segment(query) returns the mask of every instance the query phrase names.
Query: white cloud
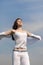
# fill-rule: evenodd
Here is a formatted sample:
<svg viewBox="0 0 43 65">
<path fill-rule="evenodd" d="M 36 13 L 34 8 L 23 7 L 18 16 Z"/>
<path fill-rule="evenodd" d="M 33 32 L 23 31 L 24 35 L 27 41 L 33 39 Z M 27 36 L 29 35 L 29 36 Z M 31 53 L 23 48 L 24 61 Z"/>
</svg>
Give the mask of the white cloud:
<svg viewBox="0 0 43 65">
<path fill-rule="evenodd" d="M 43 65 L 43 47 L 38 46 L 40 47 L 34 46 L 36 47 L 32 47 L 30 51 L 30 63 L 33 65 Z"/>
<path fill-rule="evenodd" d="M 38 31 L 42 29 L 43 29 L 43 13 L 32 13 L 32 15 L 31 13 L 29 17 L 29 15 L 27 16 L 31 19 L 27 21 L 29 22 L 24 21 L 26 22 L 22 23 L 24 24 L 24 28 L 28 30 L 33 32 Z"/>
<path fill-rule="evenodd" d="M 0 54 L 0 65 L 12 65 L 12 62 L 11 55 L 7 54 Z"/>
<path fill-rule="evenodd" d="M 24 26 L 24 28 L 28 30 L 33 32 L 38 31 L 43 28 L 43 21 L 42 23 L 40 22 L 35 22 L 31 23 L 27 22 L 27 24 L 25 21 Z"/>
</svg>

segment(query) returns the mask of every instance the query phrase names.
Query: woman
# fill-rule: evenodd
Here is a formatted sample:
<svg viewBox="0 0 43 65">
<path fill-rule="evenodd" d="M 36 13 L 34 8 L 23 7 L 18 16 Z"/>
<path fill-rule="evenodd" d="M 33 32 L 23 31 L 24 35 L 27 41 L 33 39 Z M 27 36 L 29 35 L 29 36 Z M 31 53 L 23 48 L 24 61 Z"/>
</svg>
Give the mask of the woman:
<svg viewBox="0 0 43 65">
<path fill-rule="evenodd" d="M 37 35 L 31 34 L 33 33 L 27 32 L 27 31 L 22 29 L 22 24 L 23 26 L 22 19 L 21 18 L 17 18 L 14 23 L 13 26 L 14 27 L 10 30 L 5 32 L 0 33 L 0 37 L 3 36 L 4 37 L 11 36 L 13 38 L 11 39 L 15 41 L 15 46 L 13 50 L 13 65 L 20 65 L 20 60 L 21 58 L 22 65 L 30 65 L 29 56 L 28 55 L 27 48 L 26 43 L 27 45 L 27 37 L 31 37 L 35 38 L 39 40 L 41 40 L 41 37 Z"/>
</svg>

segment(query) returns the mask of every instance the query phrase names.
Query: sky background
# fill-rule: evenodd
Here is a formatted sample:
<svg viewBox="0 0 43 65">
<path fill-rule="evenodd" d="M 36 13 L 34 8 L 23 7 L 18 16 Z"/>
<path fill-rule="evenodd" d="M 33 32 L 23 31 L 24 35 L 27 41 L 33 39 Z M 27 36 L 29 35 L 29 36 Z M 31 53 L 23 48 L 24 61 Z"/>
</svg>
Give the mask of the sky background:
<svg viewBox="0 0 43 65">
<path fill-rule="evenodd" d="M 23 28 L 27 30 L 28 30 L 28 31 L 41 36 L 42 38 L 42 40 L 40 41 L 38 41 L 34 40 L 36 41 L 31 41 L 30 45 L 29 42 L 29 38 L 27 43 L 29 44 L 27 44 L 28 48 L 28 49 L 30 60 L 30 64 L 33 65 L 43 65 L 43 0 L 0 0 L 0 32 L 6 31 L 10 29 L 11 29 L 15 19 L 19 17 L 22 18 L 23 22 Z M 12 65 L 12 48 L 13 50 L 15 43 L 14 45 L 15 42 L 10 39 L 12 38 L 2 38 L 4 39 L 0 40 L 0 65 Z"/>
</svg>

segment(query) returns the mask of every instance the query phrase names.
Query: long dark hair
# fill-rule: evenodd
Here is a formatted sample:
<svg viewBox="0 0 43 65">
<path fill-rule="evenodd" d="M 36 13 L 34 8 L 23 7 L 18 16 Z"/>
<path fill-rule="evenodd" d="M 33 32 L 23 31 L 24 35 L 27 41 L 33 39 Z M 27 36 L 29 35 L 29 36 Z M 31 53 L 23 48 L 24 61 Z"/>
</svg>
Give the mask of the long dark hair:
<svg viewBox="0 0 43 65">
<path fill-rule="evenodd" d="M 19 20 L 23 21 L 22 20 L 21 18 L 17 18 L 14 22 L 13 27 L 12 25 L 12 29 L 15 29 L 15 31 L 18 27 L 17 21 Z M 13 35 L 12 33 L 12 40 L 16 40 L 15 39 Z"/>
</svg>

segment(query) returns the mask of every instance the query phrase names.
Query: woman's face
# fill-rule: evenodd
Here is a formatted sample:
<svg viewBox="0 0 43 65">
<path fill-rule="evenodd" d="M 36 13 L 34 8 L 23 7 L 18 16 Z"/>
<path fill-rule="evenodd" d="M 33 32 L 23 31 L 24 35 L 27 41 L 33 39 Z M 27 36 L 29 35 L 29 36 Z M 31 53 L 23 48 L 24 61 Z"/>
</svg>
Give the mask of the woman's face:
<svg viewBox="0 0 43 65">
<path fill-rule="evenodd" d="M 17 20 L 17 25 L 22 27 L 22 24 L 23 26 L 22 20 Z"/>
</svg>

